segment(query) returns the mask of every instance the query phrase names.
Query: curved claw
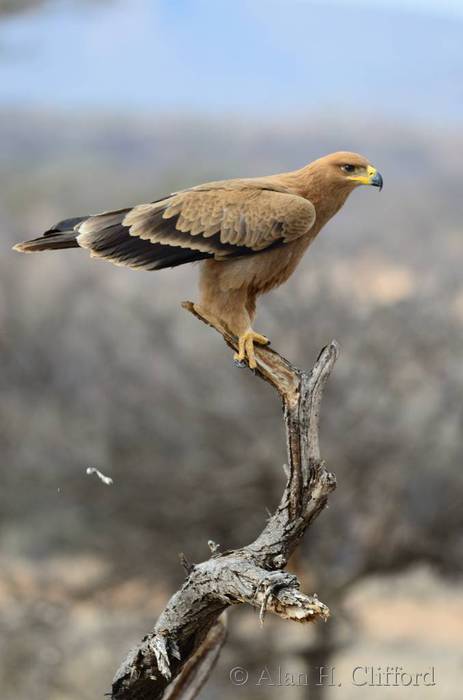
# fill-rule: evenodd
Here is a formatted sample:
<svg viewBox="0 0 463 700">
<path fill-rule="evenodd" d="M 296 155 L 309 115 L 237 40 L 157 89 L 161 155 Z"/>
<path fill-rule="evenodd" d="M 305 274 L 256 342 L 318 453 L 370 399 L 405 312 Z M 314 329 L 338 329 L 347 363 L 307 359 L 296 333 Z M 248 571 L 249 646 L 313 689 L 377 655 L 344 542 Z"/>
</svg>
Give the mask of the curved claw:
<svg viewBox="0 0 463 700">
<path fill-rule="evenodd" d="M 267 345 L 270 343 L 269 339 L 264 336 L 250 329 L 238 338 L 238 353 L 235 354 L 234 358 L 236 362 L 243 363 L 247 360 L 250 368 L 255 369 L 257 365 L 255 356 L 254 343 L 261 345 Z"/>
</svg>

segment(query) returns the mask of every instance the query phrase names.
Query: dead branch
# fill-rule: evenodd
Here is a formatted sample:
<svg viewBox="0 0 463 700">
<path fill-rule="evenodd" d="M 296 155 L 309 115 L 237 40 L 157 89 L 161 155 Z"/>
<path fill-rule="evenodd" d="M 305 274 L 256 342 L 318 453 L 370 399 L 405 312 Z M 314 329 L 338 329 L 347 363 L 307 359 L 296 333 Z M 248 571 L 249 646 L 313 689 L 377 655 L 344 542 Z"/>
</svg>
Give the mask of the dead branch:
<svg viewBox="0 0 463 700">
<path fill-rule="evenodd" d="M 320 455 L 318 432 L 320 407 L 324 386 L 338 356 L 338 345 L 333 342 L 323 349 L 311 372 L 301 371 L 269 347 L 256 348 L 257 365 L 256 374 L 274 387 L 282 398 L 288 450 L 287 482 L 279 505 L 256 540 L 243 548 L 219 553 L 215 550 L 210 559 L 192 567 L 181 589 L 172 596 L 153 629 L 127 657 L 117 672 L 112 685 L 112 700 L 156 700 L 168 696 L 174 698 L 193 698 L 206 679 L 217 657 L 225 635 L 217 619 L 230 605 L 246 603 L 258 609 L 262 621 L 267 611 L 286 619 L 302 622 L 326 620 L 330 611 L 315 595 L 309 596 L 302 593 L 297 578 L 283 570 L 306 529 L 324 508 L 329 494 L 335 487 L 335 477 L 326 470 Z M 237 340 L 215 319 L 206 318 L 199 308 L 189 301 L 182 305 L 201 320 L 217 330 L 231 348 L 237 350 Z"/>
</svg>

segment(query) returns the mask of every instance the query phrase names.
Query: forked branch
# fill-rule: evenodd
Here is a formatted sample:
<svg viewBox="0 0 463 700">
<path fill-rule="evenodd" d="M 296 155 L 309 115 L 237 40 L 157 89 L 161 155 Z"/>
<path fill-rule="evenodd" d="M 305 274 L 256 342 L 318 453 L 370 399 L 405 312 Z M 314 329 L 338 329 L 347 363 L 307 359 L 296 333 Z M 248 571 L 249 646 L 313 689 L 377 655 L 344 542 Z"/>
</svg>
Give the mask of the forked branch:
<svg viewBox="0 0 463 700">
<path fill-rule="evenodd" d="M 243 548 L 220 553 L 214 552 L 210 559 L 192 567 L 181 589 L 172 596 L 153 629 L 127 657 L 113 679 L 112 700 L 155 700 L 162 698 L 194 697 L 204 682 L 218 655 L 225 636 L 224 628 L 218 617 L 232 604 L 246 603 L 258 609 L 262 622 L 266 612 L 271 612 L 285 619 L 307 622 L 327 619 L 330 610 L 315 596 L 302 594 L 297 578 L 283 570 L 306 529 L 326 505 L 328 495 L 335 487 L 335 477 L 326 470 L 320 455 L 318 432 L 320 407 L 324 386 L 338 356 L 338 345 L 334 342 L 323 349 L 311 372 L 300 371 L 270 347 L 256 347 L 257 368 L 255 373 L 274 387 L 282 398 L 288 450 L 287 482 L 279 505 L 256 540 Z M 208 318 L 190 301 L 182 305 L 201 320 L 216 329 L 231 348 L 237 350 L 237 339 L 215 319 Z"/>
</svg>

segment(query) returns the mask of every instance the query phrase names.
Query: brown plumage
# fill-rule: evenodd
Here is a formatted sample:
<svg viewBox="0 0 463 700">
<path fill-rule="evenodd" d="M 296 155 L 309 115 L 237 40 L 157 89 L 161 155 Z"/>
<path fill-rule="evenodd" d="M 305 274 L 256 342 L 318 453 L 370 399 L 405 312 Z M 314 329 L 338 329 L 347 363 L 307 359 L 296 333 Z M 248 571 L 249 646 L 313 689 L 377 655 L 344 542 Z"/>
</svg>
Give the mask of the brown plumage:
<svg viewBox="0 0 463 700">
<path fill-rule="evenodd" d="M 362 183 L 382 188 L 382 176 L 360 155 L 348 152 L 338 152 L 315 161 L 299 170 L 261 178 L 235 179 L 208 183 L 178 192 L 154 202 L 116 211 L 62 221 L 40 237 L 17 245 L 15 250 L 28 252 L 75 247 L 89 249 L 92 257 L 107 259 L 117 265 L 146 270 L 157 270 L 203 259 L 200 280 L 201 297 L 199 304 L 205 315 L 218 317 L 239 339 L 238 361 L 247 359 L 250 367 L 255 367 L 254 343 L 266 344 L 269 340 L 251 329 L 257 296 L 285 282 L 293 272 L 306 249 L 329 219 L 337 213 L 352 190 Z"/>
</svg>

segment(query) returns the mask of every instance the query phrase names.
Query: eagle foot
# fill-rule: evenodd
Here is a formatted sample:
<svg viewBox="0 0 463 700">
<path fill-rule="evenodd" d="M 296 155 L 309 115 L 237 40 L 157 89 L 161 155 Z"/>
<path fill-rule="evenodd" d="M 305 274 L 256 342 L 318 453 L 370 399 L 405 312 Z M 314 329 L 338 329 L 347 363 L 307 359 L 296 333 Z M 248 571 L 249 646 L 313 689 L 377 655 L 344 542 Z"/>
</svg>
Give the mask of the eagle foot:
<svg viewBox="0 0 463 700">
<path fill-rule="evenodd" d="M 270 343 L 269 339 L 264 336 L 250 329 L 238 338 L 238 352 L 234 356 L 234 361 L 242 367 L 247 359 L 249 368 L 254 369 L 257 367 L 254 348 L 254 343 L 261 345 L 267 345 Z"/>
</svg>

